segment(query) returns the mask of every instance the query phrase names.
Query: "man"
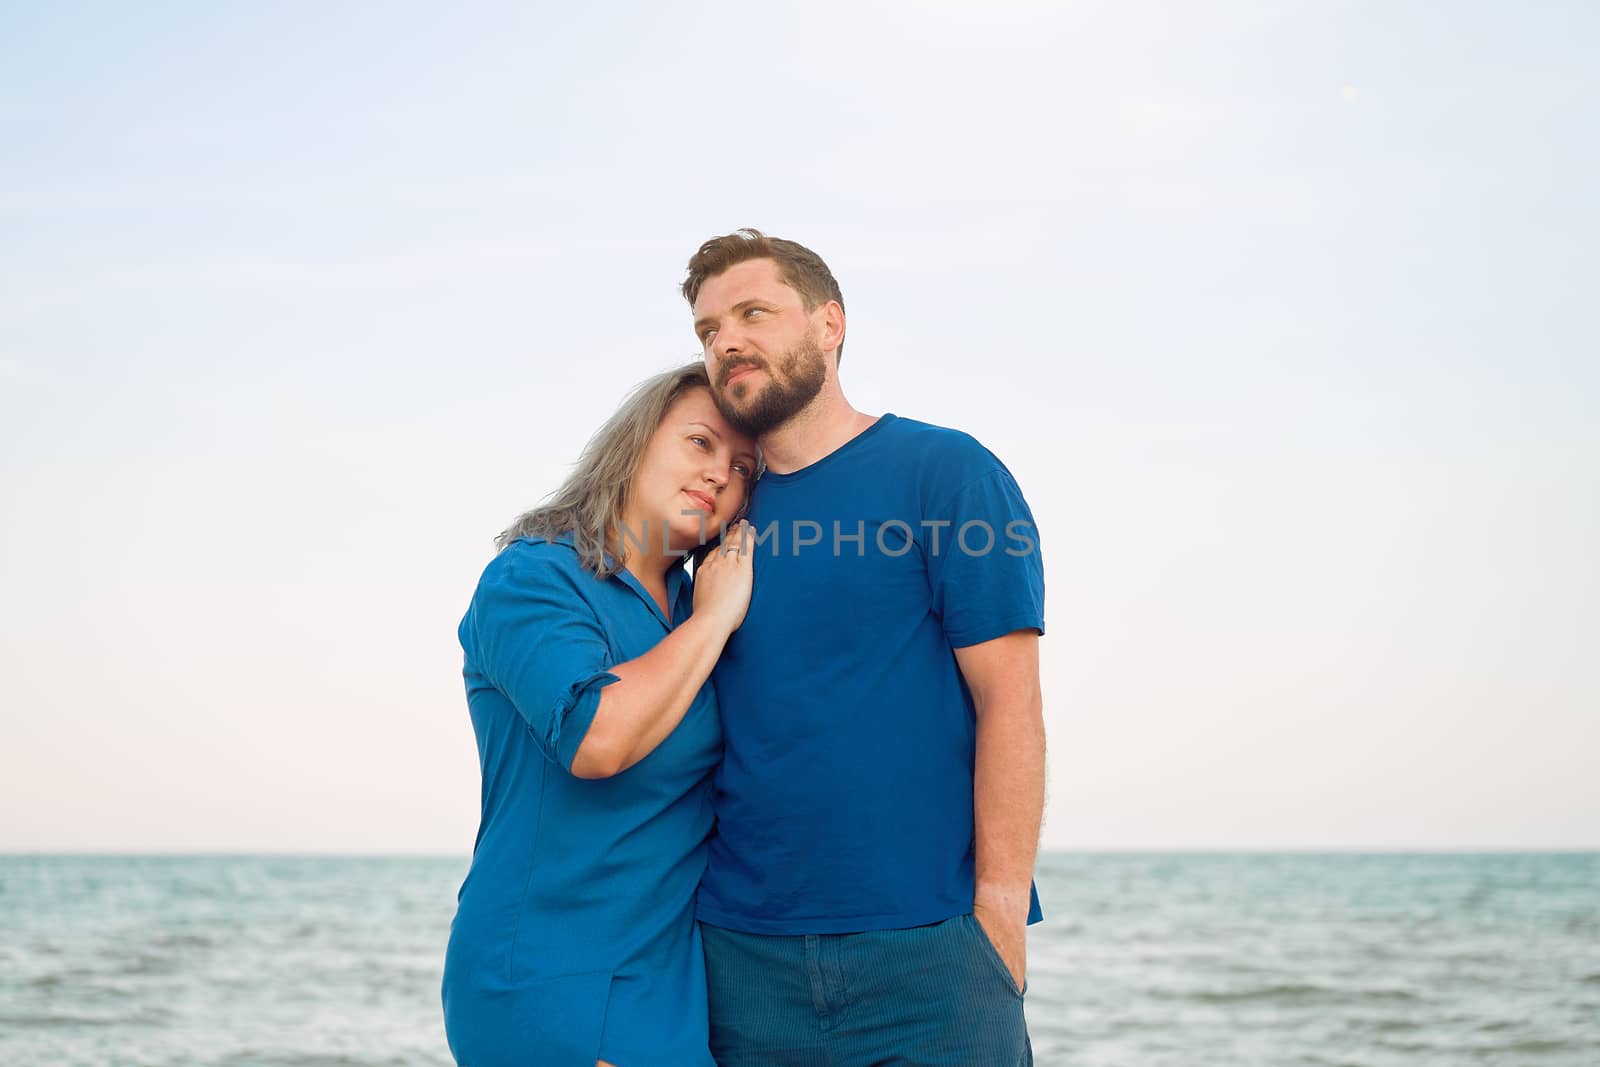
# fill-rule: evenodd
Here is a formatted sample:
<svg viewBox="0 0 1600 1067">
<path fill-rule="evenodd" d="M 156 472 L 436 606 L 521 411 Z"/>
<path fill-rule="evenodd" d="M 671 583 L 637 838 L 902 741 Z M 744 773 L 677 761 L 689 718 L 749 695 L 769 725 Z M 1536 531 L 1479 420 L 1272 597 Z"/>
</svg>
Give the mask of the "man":
<svg viewBox="0 0 1600 1067">
<path fill-rule="evenodd" d="M 1032 1062 L 1023 1011 L 1027 924 L 1040 918 L 1031 880 L 1043 805 L 1044 743 L 1037 646 L 1043 630 L 1043 575 L 1031 513 L 1006 467 L 968 435 L 888 414 L 876 418 L 854 410 L 839 385 L 846 316 L 838 286 L 822 259 L 798 244 L 744 230 L 706 242 L 691 260 L 684 287 L 719 407 L 733 426 L 759 438 L 767 466 L 748 513 L 756 535 L 754 593 L 745 622 L 729 641 L 716 672 L 726 750 L 713 793 L 718 825 L 698 900 L 708 966 L 713 1052 L 721 1066 L 951 1064 L 1011 1067 Z"/>
</svg>

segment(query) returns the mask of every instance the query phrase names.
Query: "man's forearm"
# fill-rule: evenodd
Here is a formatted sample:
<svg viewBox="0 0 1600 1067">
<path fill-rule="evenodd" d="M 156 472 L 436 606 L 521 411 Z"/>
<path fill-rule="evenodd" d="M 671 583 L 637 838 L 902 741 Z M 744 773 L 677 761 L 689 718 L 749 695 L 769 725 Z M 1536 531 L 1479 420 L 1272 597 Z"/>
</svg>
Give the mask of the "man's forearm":
<svg viewBox="0 0 1600 1067">
<path fill-rule="evenodd" d="M 1045 742 L 1039 674 L 1038 635 L 1034 630 L 1020 630 L 980 644 L 954 649 L 957 660 L 973 698 L 976 715 L 976 745 L 974 770 L 975 891 L 973 913 L 1020 989 L 1026 981 L 1026 943 L 1031 881 L 1043 810 L 1045 770 Z"/>
<path fill-rule="evenodd" d="M 976 864 L 976 901 L 1026 921 L 1043 810 L 1045 785 L 1045 740 L 1041 699 L 1036 680 L 1021 691 L 990 699 L 989 706 L 978 708 L 974 776 L 974 821 Z"/>
</svg>

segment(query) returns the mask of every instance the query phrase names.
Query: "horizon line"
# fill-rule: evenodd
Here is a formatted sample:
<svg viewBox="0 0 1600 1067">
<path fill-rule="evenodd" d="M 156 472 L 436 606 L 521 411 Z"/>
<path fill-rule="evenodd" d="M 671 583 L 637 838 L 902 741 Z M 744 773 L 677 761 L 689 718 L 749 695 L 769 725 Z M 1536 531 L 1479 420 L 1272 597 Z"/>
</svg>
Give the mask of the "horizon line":
<svg viewBox="0 0 1600 1067">
<path fill-rule="evenodd" d="M 1507 856 L 1530 855 L 1600 855 L 1600 846 L 1490 846 L 1272 846 L 1078 847 L 1039 849 L 1038 856 L 1353 856 Z M 0 859 L 29 858 L 136 859 L 408 859 L 471 860 L 471 851 L 430 851 L 248 850 L 202 849 L 180 850 L 156 849 L 114 849 L 0 850 Z"/>
</svg>

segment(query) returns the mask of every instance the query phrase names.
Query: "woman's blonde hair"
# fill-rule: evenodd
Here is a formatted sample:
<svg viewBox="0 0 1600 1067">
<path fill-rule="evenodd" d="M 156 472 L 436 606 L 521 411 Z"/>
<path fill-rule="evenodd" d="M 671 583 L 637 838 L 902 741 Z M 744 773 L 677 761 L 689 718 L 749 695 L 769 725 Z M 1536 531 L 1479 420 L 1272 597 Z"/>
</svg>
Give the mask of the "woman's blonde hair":
<svg viewBox="0 0 1600 1067">
<path fill-rule="evenodd" d="M 625 544 L 619 544 L 618 534 L 632 483 L 646 449 L 669 408 L 681 396 L 693 388 L 711 388 L 705 365 L 699 361 L 651 377 L 635 387 L 617 410 L 588 441 L 567 480 L 540 505 L 518 516 L 494 541 L 499 550 L 524 537 L 553 539 L 570 533 L 583 565 L 605 578 L 623 569 L 626 561 Z M 756 471 L 745 484 L 747 493 Z M 609 558 L 608 548 L 616 550 Z"/>
</svg>

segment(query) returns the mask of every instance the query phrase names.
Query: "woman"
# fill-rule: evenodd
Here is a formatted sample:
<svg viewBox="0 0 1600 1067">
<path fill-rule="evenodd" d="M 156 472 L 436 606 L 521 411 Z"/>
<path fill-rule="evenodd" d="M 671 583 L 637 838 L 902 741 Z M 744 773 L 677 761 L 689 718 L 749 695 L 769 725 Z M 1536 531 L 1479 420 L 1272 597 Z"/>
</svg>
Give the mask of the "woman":
<svg viewBox="0 0 1600 1067">
<path fill-rule="evenodd" d="M 644 382 L 590 441 L 573 473 L 548 504 L 522 516 L 496 540 L 502 551 L 486 568 L 460 629 L 468 702 L 482 767 L 482 819 L 447 949 L 442 998 L 449 1046 L 460 1064 L 646 1067 L 714 1067 L 707 1046 L 704 964 L 692 907 L 711 827 L 710 776 L 721 754 L 720 724 L 709 675 L 728 636 L 742 622 L 752 587 L 746 526 L 735 527 L 742 551 L 711 549 L 698 563 L 692 590 L 682 559 L 743 512 L 758 463 L 755 442 L 731 429 L 715 407 L 704 368 L 697 363 Z"/>
</svg>

